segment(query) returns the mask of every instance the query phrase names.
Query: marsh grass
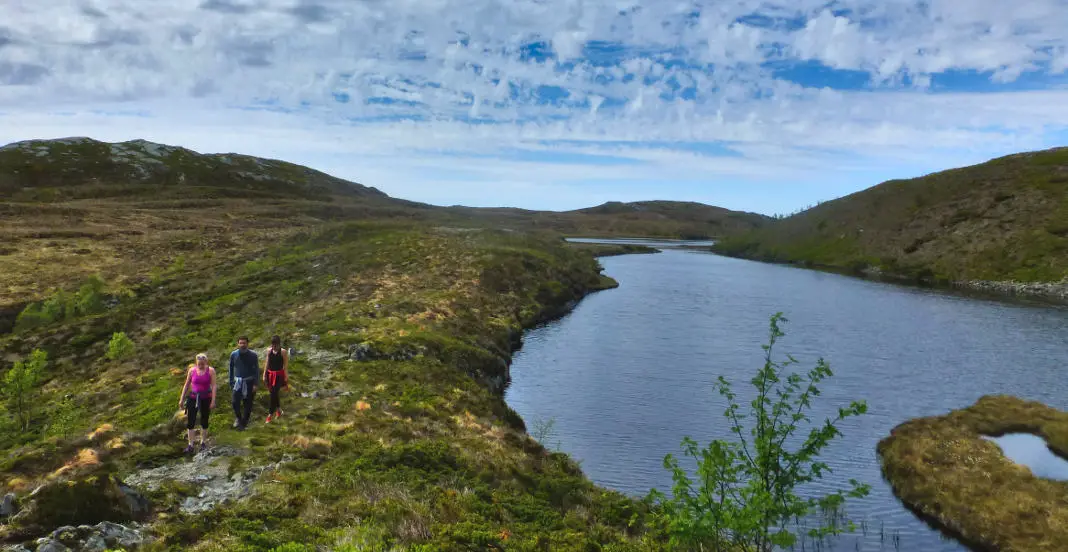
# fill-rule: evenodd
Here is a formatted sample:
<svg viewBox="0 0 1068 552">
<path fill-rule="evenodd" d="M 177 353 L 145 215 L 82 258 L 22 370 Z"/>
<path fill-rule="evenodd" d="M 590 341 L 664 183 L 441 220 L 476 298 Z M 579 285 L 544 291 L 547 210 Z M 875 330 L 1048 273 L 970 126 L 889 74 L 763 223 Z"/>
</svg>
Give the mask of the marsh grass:
<svg viewBox="0 0 1068 552">
<path fill-rule="evenodd" d="M 983 438 L 1017 432 L 1028 432 L 1045 438 L 1049 447 L 1061 457 L 1068 457 L 1068 414 L 1045 405 L 1009 396 L 985 396 L 971 406 L 942 416 L 915 419 L 897 426 L 878 446 L 884 477 L 891 483 L 897 496 L 909 507 L 933 525 L 981 550 L 1049 551 L 1062 549 L 1068 537 L 1068 508 L 1063 502 L 1068 490 L 1068 483 L 1034 477 L 1028 469 L 1009 460 L 995 443 Z"/>
</svg>

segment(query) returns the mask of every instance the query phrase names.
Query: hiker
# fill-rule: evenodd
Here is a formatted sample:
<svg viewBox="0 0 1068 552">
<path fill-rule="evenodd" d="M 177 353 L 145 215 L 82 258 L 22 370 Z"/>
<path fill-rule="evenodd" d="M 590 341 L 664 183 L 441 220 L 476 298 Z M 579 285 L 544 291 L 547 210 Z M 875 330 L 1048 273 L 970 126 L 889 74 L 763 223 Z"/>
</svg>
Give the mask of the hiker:
<svg viewBox="0 0 1068 552">
<path fill-rule="evenodd" d="M 283 387 L 288 391 L 289 387 L 287 370 L 289 358 L 288 351 L 281 348 L 280 336 L 276 335 L 271 338 L 271 346 L 266 356 L 263 373 L 263 379 L 268 387 L 270 394 L 270 402 L 265 423 L 271 423 L 272 417 L 276 419 L 282 416 L 283 412 L 280 406 L 280 392 Z"/>
<path fill-rule="evenodd" d="M 196 421 L 198 413 L 200 418 L 200 439 L 199 444 L 201 449 L 206 448 L 210 411 L 215 408 L 215 400 L 217 388 L 216 373 L 214 367 L 209 366 L 207 354 L 201 353 L 196 355 L 194 364 L 189 366 L 183 387 L 179 399 L 179 409 L 184 405 L 187 417 L 187 433 L 188 445 L 183 452 L 190 453 L 195 452 L 194 438 Z M 188 388 L 189 394 L 185 394 Z"/>
<path fill-rule="evenodd" d="M 234 429 L 243 430 L 247 427 L 250 420 L 258 377 L 258 357 L 256 353 L 248 348 L 248 336 L 240 336 L 238 340 L 238 348 L 231 353 L 229 363 L 229 380 L 232 392 L 232 406 L 235 416 Z"/>
</svg>

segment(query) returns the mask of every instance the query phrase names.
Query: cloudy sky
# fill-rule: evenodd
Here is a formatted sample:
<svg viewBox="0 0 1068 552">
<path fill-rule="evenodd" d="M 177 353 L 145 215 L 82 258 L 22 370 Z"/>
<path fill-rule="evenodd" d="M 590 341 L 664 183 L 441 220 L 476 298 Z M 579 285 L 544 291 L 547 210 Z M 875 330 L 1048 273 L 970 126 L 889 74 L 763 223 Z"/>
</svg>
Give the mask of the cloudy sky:
<svg viewBox="0 0 1068 552">
<path fill-rule="evenodd" d="M 30 138 L 86 136 L 109 141 L 143 138 L 207 152 L 237 152 L 286 159 L 380 188 L 391 195 L 440 204 L 571 209 L 613 200 L 667 199 L 692 200 L 769 214 L 787 212 L 893 178 L 914 176 L 1020 151 L 1068 144 L 1068 0 L 428 0 L 0 0 L 0 144 Z"/>
</svg>

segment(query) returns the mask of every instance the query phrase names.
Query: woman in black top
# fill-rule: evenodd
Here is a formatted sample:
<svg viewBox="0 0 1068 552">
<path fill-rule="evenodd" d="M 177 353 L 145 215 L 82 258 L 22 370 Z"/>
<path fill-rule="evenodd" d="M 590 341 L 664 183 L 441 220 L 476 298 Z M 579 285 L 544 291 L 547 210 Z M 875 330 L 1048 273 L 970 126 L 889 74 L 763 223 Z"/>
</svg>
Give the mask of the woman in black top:
<svg viewBox="0 0 1068 552">
<path fill-rule="evenodd" d="M 266 423 L 270 423 L 272 419 L 276 419 L 282 416 L 283 412 L 280 407 L 280 391 L 283 387 L 289 391 L 287 368 L 288 370 L 288 351 L 281 347 L 280 337 L 276 335 L 271 338 L 271 346 L 266 355 L 263 378 L 270 392 L 270 403 Z"/>
</svg>

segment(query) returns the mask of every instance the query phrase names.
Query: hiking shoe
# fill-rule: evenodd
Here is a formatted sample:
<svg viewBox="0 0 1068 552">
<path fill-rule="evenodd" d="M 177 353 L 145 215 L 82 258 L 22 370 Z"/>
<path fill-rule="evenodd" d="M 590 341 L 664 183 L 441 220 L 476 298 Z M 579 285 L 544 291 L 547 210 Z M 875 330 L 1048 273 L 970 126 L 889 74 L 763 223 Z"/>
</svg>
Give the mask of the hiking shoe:
<svg viewBox="0 0 1068 552">
<path fill-rule="evenodd" d="M 284 412 L 280 409 L 278 410 L 277 410 L 274 416 L 275 419 L 282 417 L 283 413 Z"/>
<path fill-rule="evenodd" d="M 237 429 L 240 428 L 240 420 L 236 418 L 233 424 L 233 428 Z"/>
<path fill-rule="evenodd" d="M 186 448 L 183 450 L 184 454 L 193 454 L 195 451 L 195 446 L 192 444 L 188 444 Z"/>
<path fill-rule="evenodd" d="M 272 420 L 272 416 L 269 414 L 266 416 L 265 423 L 269 424 Z"/>
</svg>

